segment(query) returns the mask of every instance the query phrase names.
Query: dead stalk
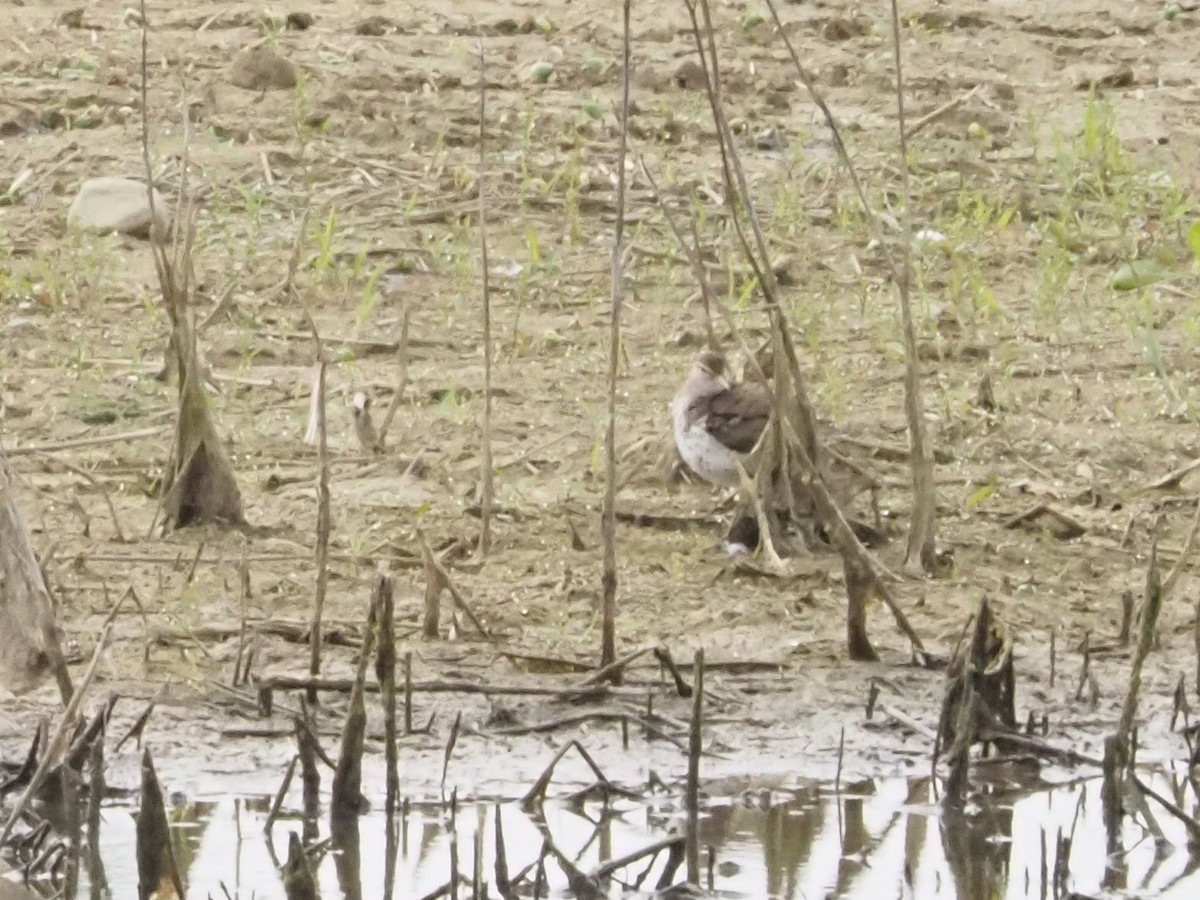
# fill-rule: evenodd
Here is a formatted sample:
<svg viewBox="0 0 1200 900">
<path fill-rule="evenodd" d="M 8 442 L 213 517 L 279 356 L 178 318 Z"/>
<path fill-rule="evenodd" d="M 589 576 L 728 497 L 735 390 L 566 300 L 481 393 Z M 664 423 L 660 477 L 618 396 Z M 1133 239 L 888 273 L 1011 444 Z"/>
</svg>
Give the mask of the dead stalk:
<svg viewBox="0 0 1200 900">
<path fill-rule="evenodd" d="M 109 639 L 112 623 L 123 603 L 124 595 L 116 601 L 106 618 L 87 669 L 66 707 L 53 735 L 48 743 L 42 759 L 22 794 L 14 806 L 0 834 L 0 846 L 4 846 L 28 804 L 53 766 L 66 747 L 73 732 L 88 688 L 93 679 L 101 657 Z"/>
<path fill-rule="evenodd" d="M 448 769 L 453 751 L 456 745 L 460 731 L 461 723 L 461 710 L 456 714 L 444 752 L 443 763 L 440 786 L 443 794 L 448 773 Z"/>
<path fill-rule="evenodd" d="M 373 656 L 374 642 L 378 629 L 378 604 L 373 597 L 368 614 L 359 661 L 350 696 L 347 715 L 344 723 L 340 749 L 331 787 L 330 812 L 332 821 L 352 819 L 360 812 L 362 765 L 367 724 L 367 717 L 364 700 L 367 668 Z"/>
<path fill-rule="evenodd" d="M 316 369 L 314 405 L 318 459 L 316 483 L 317 513 L 316 540 L 316 572 L 313 609 L 309 635 L 310 643 L 309 673 L 313 678 L 321 674 L 322 620 L 328 585 L 328 555 L 331 527 L 331 500 L 330 496 L 326 406 L 326 373 L 327 363 L 321 339 L 314 320 L 308 315 L 315 347 Z M 315 704 L 318 700 L 315 691 L 309 691 L 308 701 Z"/>
<path fill-rule="evenodd" d="M 480 39 L 478 49 L 479 61 L 479 145 L 478 198 L 479 232 L 481 261 L 484 368 L 484 398 L 481 443 L 481 474 L 480 497 L 481 529 L 478 547 L 481 556 L 487 556 L 491 545 L 491 516 L 494 497 L 494 478 L 492 458 L 492 377 L 493 351 L 491 331 L 491 299 L 486 214 L 486 187 L 485 118 L 486 112 L 485 59 L 483 43 Z"/>
<path fill-rule="evenodd" d="M 927 443 L 923 409 L 920 364 L 910 299 L 912 232 L 911 194 L 905 114 L 900 25 L 897 0 L 891 0 L 894 60 L 896 69 L 896 91 L 901 174 L 904 198 L 904 238 L 902 247 L 901 264 L 897 285 L 905 350 L 905 407 L 910 438 L 912 478 L 914 499 L 905 557 L 905 568 L 911 575 L 935 574 L 937 565 L 935 538 L 936 498 L 932 460 Z"/>
<path fill-rule="evenodd" d="M 141 791 L 136 827 L 136 853 L 138 873 L 138 897 L 147 900 L 152 897 L 186 897 L 173 849 L 162 789 L 148 748 L 143 751 L 141 767 Z"/>
<path fill-rule="evenodd" d="M 393 582 L 388 576 L 380 575 L 376 586 L 375 601 L 379 635 L 376 662 L 376 678 L 380 686 L 384 725 L 386 772 L 386 811 L 389 818 L 394 814 L 399 802 L 399 785 L 397 732 L 396 685 L 396 649 L 395 644 Z"/>
<path fill-rule="evenodd" d="M 611 266 L 610 346 L 607 391 L 607 420 L 605 440 L 605 492 L 602 517 L 603 563 L 602 586 L 603 606 L 601 666 L 609 666 L 616 658 L 615 622 L 616 612 L 617 574 L 615 524 L 616 474 L 616 408 L 617 384 L 621 352 L 621 317 L 623 290 L 624 236 L 627 178 L 626 167 L 630 94 L 630 74 L 631 52 L 630 19 L 631 0 L 623 0 L 623 67 L 617 178 L 616 216 Z"/>
<path fill-rule="evenodd" d="M 408 357 L 411 305 L 407 296 L 402 299 L 401 314 L 401 333 L 396 351 L 397 359 L 397 379 L 392 397 L 378 431 L 380 448 L 386 446 L 386 439 L 389 429 L 401 403 L 408 379 Z"/>
<path fill-rule="evenodd" d="M 411 650 L 406 652 L 405 661 L 404 704 L 404 731 L 405 735 L 411 734 L 413 730 L 413 689 L 412 674 L 413 654 Z"/>
<path fill-rule="evenodd" d="M 148 25 L 142 0 L 141 50 L 142 158 L 146 173 L 148 202 L 151 216 L 150 243 L 163 301 L 171 327 L 165 356 L 164 375 L 174 370 L 178 376 L 178 413 L 171 453 L 162 480 L 162 500 L 167 530 L 208 522 L 244 525 L 240 492 L 230 461 L 213 422 L 204 388 L 206 377 L 199 353 L 191 297 L 194 288 L 193 249 L 195 234 L 195 204 L 189 194 L 190 140 L 190 117 L 185 84 L 182 102 L 182 165 L 169 253 L 163 228 L 167 217 L 160 219 L 156 210 L 153 167 L 149 144 L 148 77 Z M 157 525 L 157 515 L 150 530 Z"/>
<path fill-rule="evenodd" d="M 692 715 L 689 736 L 686 788 L 687 829 L 686 844 L 686 857 L 687 879 L 690 884 L 700 885 L 699 834 L 699 814 L 700 764 L 702 753 L 704 686 L 704 649 L 698 649 L 695 653 L 693 671 Z"/>
<path fill-rule="evenodd" d="M 1154 644 L 1156 629 L 1163 598 L 1163 585 L 1157 563 L 1157 542 L 1152 545 L 1150 564 L 1147 573 L 1145 598 L 1142 610 L 1139 634 L 1131 669 L 1127 694 L 1123 704 L 1118 727 L 1118 740 L 1124 745 L 1122 749 L 1127 753 L 1131 747 L 1139 699 L 1144 664 Z M 1131 755 L 1125 757 L 1126 764 L 1132 765 L 1133 760 Z"/>
</svg>

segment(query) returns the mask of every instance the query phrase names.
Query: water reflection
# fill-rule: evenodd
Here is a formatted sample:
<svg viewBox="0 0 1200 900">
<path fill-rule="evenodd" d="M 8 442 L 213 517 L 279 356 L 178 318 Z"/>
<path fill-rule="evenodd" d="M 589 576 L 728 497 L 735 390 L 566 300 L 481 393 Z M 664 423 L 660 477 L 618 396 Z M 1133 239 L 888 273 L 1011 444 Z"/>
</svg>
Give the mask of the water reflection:
<svg viewBox="0 0 1200 900">
<path fill-rule="evenodd" d="M 1125 820 L 1116 859 L 1108 856 L 1097 780 L 1018 791 L 998 785 L 959 812 L 940 811 L 928 779 L 883 779 L 841 786 L 815 785 L 794 792 L 749 794 L 710 803 L 702 817 L 700 838 L 705 889 L 725 897 L 961 900 L 1151 895 L 1170 900 L 1200 896 L 1200 879 L 1181 824 L 1152 810 Z M 537 866 L 547 834 L 563 857 L 584 873 L 681 829 L 685 818 L 673 799 L 649 798 L 646 803 L 622 803 L 614 806 L 547 804 L 539 822 L 512 803 L 463 804 L 454 812 L 440 804 L 408 804 L 389 826 L 383 813 L 370 813 L 329 831 L 326 815 L 318 824 L 320 838 L 331 837 L 328 852 L 313 863 L 323 898 L 425 897 L 445 888 L 456 871 L 459 896 L 497 896 L 496 881 Z M 170 811 L 176 858 L 187 876 L 188 898 L 283 898 L 278 862 L 286 858 L 289 834 L 304 830 L 300 796 L 266 832 L 269 799 L 226 797 L 178 804 Z M 133 811 L 110 803 L 100 813 L 98 854 L 85 854 L 62 896 L 73 898 L 126 898 L 137 894 Z M 643 859 L 624 870 L 622 881 L 653 887 L 668 864 L 665 851 L 651 862 Z M 1159 775 L 1154 786 L 1189 807 L 1196 801 L 1182 781 Z M 566 896 L 566 879 L 557 863 L 547 861 L 543 896 Z M 502 826 L 506 857 L 498 869 L 495 857 L 497 822 Z M 533 897 L 532 873 L 519 893 Z M 91 833 L 94 823 L 74 821 L 71 826 Z"/>
</svg>

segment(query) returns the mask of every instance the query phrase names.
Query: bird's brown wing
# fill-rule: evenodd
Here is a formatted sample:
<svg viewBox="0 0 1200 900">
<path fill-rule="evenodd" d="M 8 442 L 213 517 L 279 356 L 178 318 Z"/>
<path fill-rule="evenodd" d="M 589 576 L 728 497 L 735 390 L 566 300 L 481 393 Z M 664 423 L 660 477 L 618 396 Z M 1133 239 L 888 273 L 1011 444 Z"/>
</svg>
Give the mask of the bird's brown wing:
<svg viewBox="0 0 1200 900">
<path fill-rule="evenodd" d="M 753 449 L 763 432 L 771 415 L 772 407 L 770 394 L 762 385 L 755 383 L 739 383 L 710 397 L 708 416 L 706 426 L 709 433 L 718 441 L 735 452 L 746 453 Z"/>
</svg>

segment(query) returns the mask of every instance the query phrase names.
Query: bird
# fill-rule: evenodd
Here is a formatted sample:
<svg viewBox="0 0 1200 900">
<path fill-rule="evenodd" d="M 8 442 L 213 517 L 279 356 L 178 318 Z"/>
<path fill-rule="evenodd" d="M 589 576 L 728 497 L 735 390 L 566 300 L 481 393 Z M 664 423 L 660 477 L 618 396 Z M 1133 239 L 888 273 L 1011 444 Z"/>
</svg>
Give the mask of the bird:
<svg viewBox="0 0 1200 900">
<path fill-rule="evenodd" d="M 731 382 L 724 354 L 709 349 L 697 355 L 687 376 L 671 403 L 674 437 L 679 455 L 690 469 L 701 478 L 719 487 L 732 488 L 740 485 L 739 463 L 749 474 L 753 467 L 753 453 L 772 415 L 772 398 L 765 384 L 753 381 Z M 724 550 L 732 556 L 750 552 L 759 545 L 761 536 L 757 518 L 743 510 L 734 520 L 723 543 Z"/>
<path fill-rule="evenodd" d="M 731 382 L 725 357 L 720 351 L 707 350 L 697 355 L 685 380 L 670 403 L 675 442 L 681 458 L 700 478 L 720 487 L 736 487 L 740 483 L 738 463 L 749 470 L 751 463 L 750 455 L 764 432 L 772 412 L 771 396 L 765 385 L 757 382 Z"/>
<path fill-rule="evenodd" d="M 363 449 L 369 453 L 382 453 L 383 446 L 372 420 L 370 411 L 371 399 L 366 393 L 359 391 L 353 397 L 352 401 L 354 425 L 357 436 Z"/>
</svg>

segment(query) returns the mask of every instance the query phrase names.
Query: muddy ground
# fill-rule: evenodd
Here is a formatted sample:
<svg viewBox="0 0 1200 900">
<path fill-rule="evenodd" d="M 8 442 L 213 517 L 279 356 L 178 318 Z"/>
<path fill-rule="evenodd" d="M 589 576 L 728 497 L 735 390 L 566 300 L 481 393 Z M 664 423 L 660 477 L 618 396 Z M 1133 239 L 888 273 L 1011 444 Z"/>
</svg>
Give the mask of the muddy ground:
<svg viewBox="0 0 1200 900">
<path fill-rule="evenodd" d="M 180 184 L 184 106 L 190 111 L 190 180 L 201 192 L 196 261 L 200 318 L 227 301 L 201 338 L 216 380 L 211 406 L 233 457 L 251 530 L 150 533 L 174 415 L 173 388 L 155 379 L 166 335 L 152 259 L 144 240 L 65 234 L 65 211 L 83 179 L 104 175 L 141 177 L 139 25 L 125 3 L 7 5 L 2 12 L 0 187 L 32 170 L 0 210 L 3 440 L 78 659 L 86 661 L 111 602 L 131 589 L 93 692 L 121 694 L 117 732 L 157 697 L 146 735 L 172 788 L 269 790 L 292 753 L 284 694 L 272 718 L 258 718 L 251 687 L 230 689 L 241 619 L 305 624 L 314 595 L 315 452 L 303 443 L 313 351 L 298 304 L 280 294 L 304 204 L 312 204 L 296 282 L 335 358 L 329 374 L 334 529 L 327 619 L 354 644 L 378 569 L 393 571 L 402 652 L 414 652 L 414 679 L 564 688 L 587 675 L 533 672 L 510 653 L 595 662 L 599 645 L 601 463 L 620 58 L 619 12 L 611 2 L 315 3 L 270 8 L 201 0 L 186 6 L 150 3 L 150 126 L 160 185 L 172 194 Z M 1142 592 L 1155 520 L 1165 567 L 1180 556 L 1196 487 L 1146 488 L 1198 455 L 1195 270 L 1186 239 L 1197 179 L 1196 13 L 1165 19 L 1159 2 L 902 3 L 909 126 L 948 103 L 909 142 L 927 415 L 939 459 L 939 545 L 953 552 L 953 572 L 938 581 L 902 581 L 894 590 L 926 643 L 946 654 L 981 595 L 993 598 L 1016 639 L 1019 713 L 1048 714 L 1051 741 L 1095 754 L 1122 701 L 1130 654 L 1116 645 L 1123 591 Z M 710 662 L 760 664 L 711 671 L 710 776 L 832 776 L 842 727 L 848 772 L 926 771 L 930 741 L 863 707 L 874 679 L 884 704 L 933 726 L 945 676 L 917 668 L 884 610 L 871 616 L 880 664 L 846 661 L 841 566 L 832 555 L 795 559 L 788 577 L 768 577 L 720 552 L 721 497 L 701 485 L 664 486 L 659 467 L 667 404 L 704 330 L 695 285 L 640 171 L 631 170 L 631 244 L 620 403 L 620 510 L 691 527 L 619 526 L 619 649 L 662 641 L 682 661 L 703 646 Z M 909 507 L 896 294 L 821 120 L 758 4 L 715 4 L 727 104 L 773 250 L 782 256 L 806 373 L 830 443 L 879 479 L 878 505 L 894 536 L 880 556 L 898 566 Z M 678 728 L 643 731 L 645 703 L 680 720 L 688 710 L 650 665 L 634 668 L 622 696 L 587 705 L 536 697 L 417 693 L 417 724 L 436 712 L 431 733 L 403 739 L 406 789 L 435 790 L 452 718 L 464 715 L 450 778 L 464 792 L 520 793 L 560 743 L 577 734 L 614 778 L 630 783 L 683 772 Z M 763 309 L 735 273 L 741 262 L 723 226 L 719 161 L 682 3 L 635 4 L 632 141 L 682 217 L 692 211 L 741 328 L 765 336 Z M 897 242 L 902 203 L 889 23 L 879 5 L 824 2 L 781 7 L 788 31 L 836 114 L 867 191 Z M 454 581 L 499 640 L 494 647 L 446 621 L 439 642 L 416 638 L 424 587 L 418 528 L 437 549 L 475 541 L 482 356 L 476 193 L 479 143 L 477 33 L 482 30 L 487 63 L 487 177 L 496 350 L 494 433 L 499 519 L 488 559 L 449 553 Z M 1195 682 L 1194 578 L 1188 565 L 1168 603 L 1145 683 L 1143 739 L 1148 755 L 1182 754 L 1168 721 L 1176 681 Z M 364 454 L 353 433 L 350 396 L 368 391 L 378 419 L 393 397 L 403 304 L 411 309 L 408 378 L 384 456 Z M 250 90 L 231 85 L 233 56 L 252 44 L 272 48 L 306 73 L 298 89 Z M 4 752 L 13 759 L 57 697 L 50 685 L 0 706 Z M 305 647 L 264 632 L 257 639 L 254 675 L 303 673 Z M 630 752 L 611 720 L 523 735 L 505 731 L 602 709 L 629 713 Z M 1064 541 L 1048 527 L 1005 528 L 1009 518 L 1044 502 L 1086 530 Z M 1116 292 L 1109 278 L 1133 258 L 1154 261 L 1165 277 L 1150 287 Z M 325 655 L 329 675 L 350 673 L 354 649 L 335 645 Z M 1089 634 L 1095 687 L 1079 689 L 1082 643 Z M 331 747 L 342 703 L 334 696 L 322 721 Z M 996 404 L 979 402 L 986 375 Z"/>
</svg>

